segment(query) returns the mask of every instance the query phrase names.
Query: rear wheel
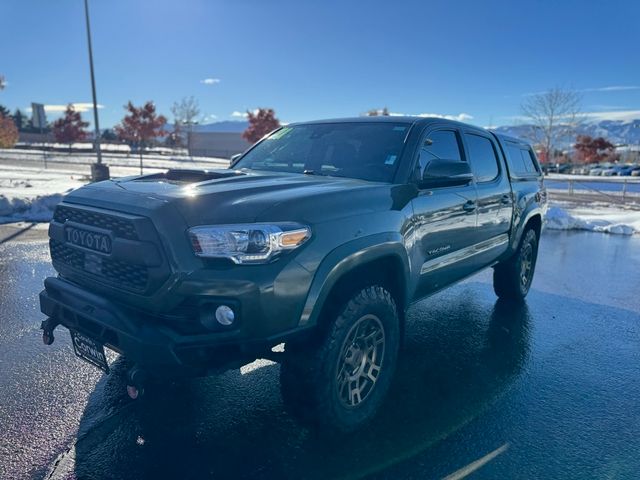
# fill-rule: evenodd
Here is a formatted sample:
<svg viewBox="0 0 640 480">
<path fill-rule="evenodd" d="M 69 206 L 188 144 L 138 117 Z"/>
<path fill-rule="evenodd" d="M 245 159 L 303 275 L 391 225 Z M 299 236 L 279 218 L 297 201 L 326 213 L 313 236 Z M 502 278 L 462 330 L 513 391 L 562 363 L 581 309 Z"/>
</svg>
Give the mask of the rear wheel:
<svg viewBox="0 0 640 480">
<path fill-rule="evenodd" d="M 331 325 L 321 341 L 313 344 L 287 346 L 280 376 L 283 399 L 288 410 L 298 421 L 309 426 L 317 426 L 327 430 L 346 432 L 355 430 L 373 418 L 389 389 L 396 365 L 400 340 L 399 320 L 395 303 L 390 294 L 380 286 L 373 286 L 362 290 L 351 298 Z"/>
<path fill-rule="evenodd" d="M 497 265 L 494 269 L 493 281 L 495 294 L 502 299 L 522 301 L 525 298 L 530 288 L 533 278 L 537 258 L 538 248 L 538 235 L 534 229 L 528 228 L 524 233 L 517 251 L 513 256 L 506 261 Z"/>
</svg>

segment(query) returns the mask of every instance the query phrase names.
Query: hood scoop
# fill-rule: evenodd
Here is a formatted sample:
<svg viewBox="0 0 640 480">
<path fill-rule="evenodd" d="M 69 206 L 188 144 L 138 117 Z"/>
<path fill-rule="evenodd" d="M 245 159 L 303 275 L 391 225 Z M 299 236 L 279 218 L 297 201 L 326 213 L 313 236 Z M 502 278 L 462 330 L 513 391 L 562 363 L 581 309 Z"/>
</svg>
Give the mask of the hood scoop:
<svg viewBox="0 0 640 480">
<path fill-rule="evenodd" d="M 240 176 L 246 175 L 244 173 L 234 170 L 225 169 L 211 170 L 187 169 L 170 169 L 165 172 L 144 176 L 133 180 L 137 182 L 164 182 L 179 185 L 186 184 L 199 183 L 207 181 Z"/>
</svg>

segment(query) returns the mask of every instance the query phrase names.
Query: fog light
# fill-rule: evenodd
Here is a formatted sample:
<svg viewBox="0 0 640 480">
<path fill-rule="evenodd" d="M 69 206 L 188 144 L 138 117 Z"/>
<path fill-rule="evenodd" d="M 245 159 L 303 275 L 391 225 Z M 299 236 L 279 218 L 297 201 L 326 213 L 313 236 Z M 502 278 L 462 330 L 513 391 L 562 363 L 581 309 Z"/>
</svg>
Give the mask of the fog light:
<svg viewBox="0 0 640 480">
<path fill-rule="evenodd" d="M 224 326 L 228 326 L 232 324 L 235 319 L 235 315 L 233 310 L 229 307 L 225 305 L 221 305 L 216 309 L 215 314 L 216 319 L 218 323 Z"/>
</svg>

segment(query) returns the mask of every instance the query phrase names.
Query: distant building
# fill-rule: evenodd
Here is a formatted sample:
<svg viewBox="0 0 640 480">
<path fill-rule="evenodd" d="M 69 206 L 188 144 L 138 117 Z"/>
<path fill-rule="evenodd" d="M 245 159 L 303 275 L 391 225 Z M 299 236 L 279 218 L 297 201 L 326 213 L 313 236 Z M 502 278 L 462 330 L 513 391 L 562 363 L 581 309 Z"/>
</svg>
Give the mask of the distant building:
<svg viewBox="0 0 640 480">
<path fill-rule="evenodd" d="M 242 138 L 241 133 L 231 132 L 193 132 L 191 138 L 191 154 L 194 156 L 204 156 L 224 158 L 229 158 L 235 154 L 243 152 L 251 146 L 246 140 Z"/>
<path fill-rule="evenodd" d="M 27 144 L 38 143 L 50 143 L 55 141 L 53 134 L 51 132 L 45 133 L 28 132 L 21 131 L 19 134 L 19 142 Z"/>
</svg>

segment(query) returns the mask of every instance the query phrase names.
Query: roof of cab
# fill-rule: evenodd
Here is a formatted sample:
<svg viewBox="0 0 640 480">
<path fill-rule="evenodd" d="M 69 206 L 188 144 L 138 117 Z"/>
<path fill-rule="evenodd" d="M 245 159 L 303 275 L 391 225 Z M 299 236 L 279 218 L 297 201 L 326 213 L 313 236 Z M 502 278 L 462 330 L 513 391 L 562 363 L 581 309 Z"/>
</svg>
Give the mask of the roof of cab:
<svg viewBox="0 0 640 480">
<path fill-rule="evenodd" d="M 366 116 L 326 119 L 292 123 L 289 125 L 300 125 L 342 123 L 403 123 L 411 125 L 418 125 L 425 126 L 431 123 L 446 124 L 490 132 L 493 135 L 502 141 L 506 141 L 527 146 L 531 145 L 525 140 L 510 136 L 477 126 L 472 125 L 440 117 L 429 117 L 390 115 L 384 116 L 380 115 L 378 116 Z"/>
<path fill-rule="evenodd" d="M 340 118 L 317 120 L 293 123 L 290 125 L 316 124 L 329 123 L 395 123 L 418 124 L 424 125 L 435 122 L 444 123 L 461 126 L 473 126 L 452 120 L 436 117 L 427 117 L 390 115 L 384 116 L 380 115 L 378 116 L 367 116 Z"/>
</svg>

